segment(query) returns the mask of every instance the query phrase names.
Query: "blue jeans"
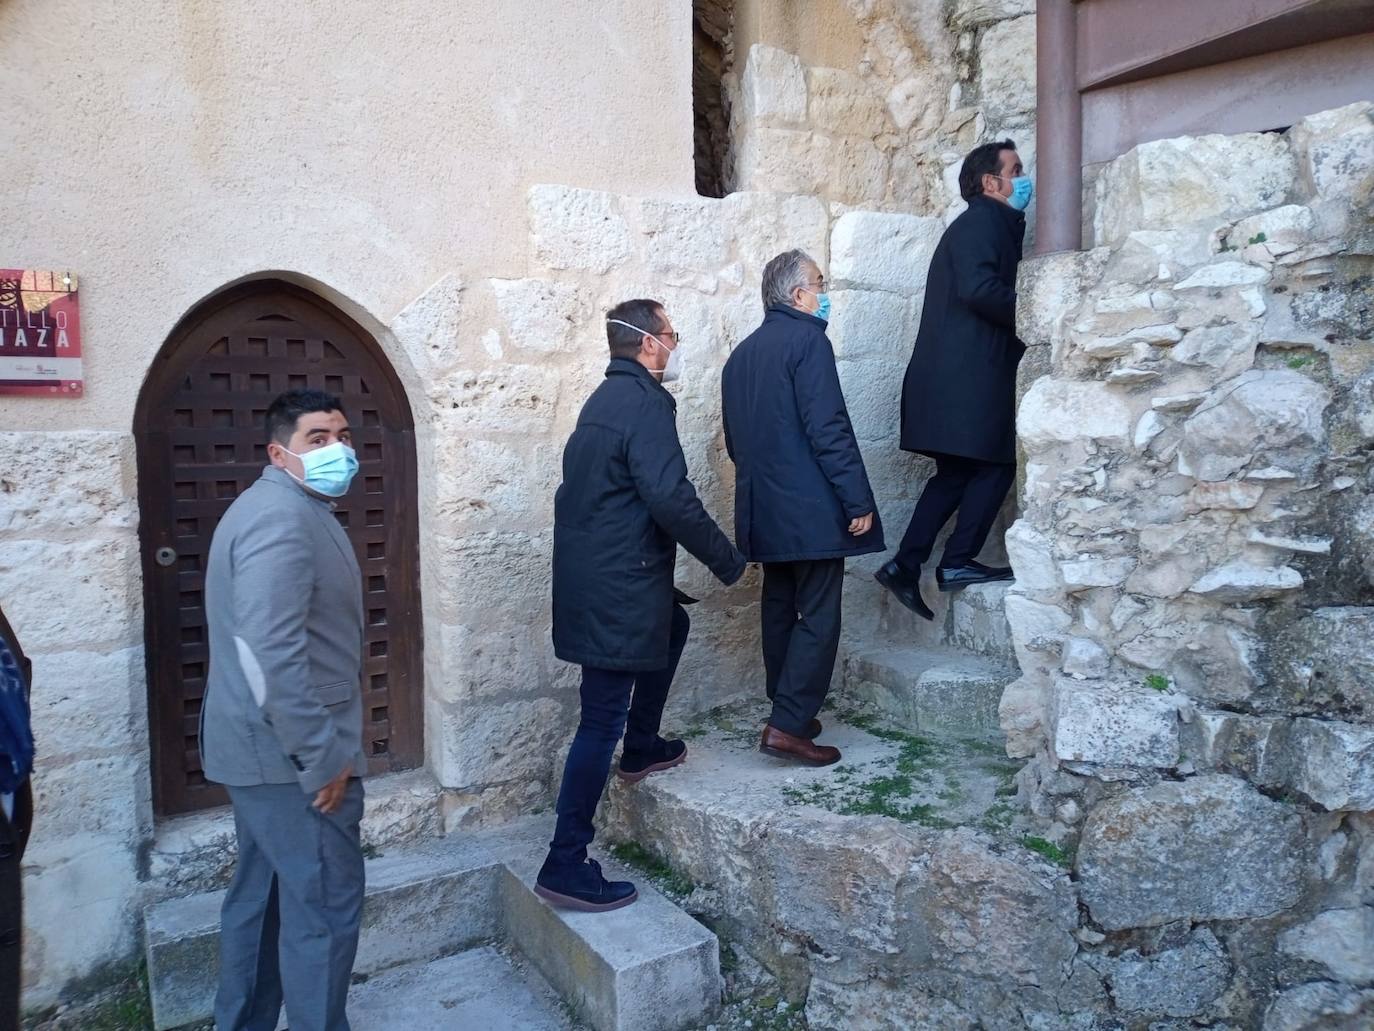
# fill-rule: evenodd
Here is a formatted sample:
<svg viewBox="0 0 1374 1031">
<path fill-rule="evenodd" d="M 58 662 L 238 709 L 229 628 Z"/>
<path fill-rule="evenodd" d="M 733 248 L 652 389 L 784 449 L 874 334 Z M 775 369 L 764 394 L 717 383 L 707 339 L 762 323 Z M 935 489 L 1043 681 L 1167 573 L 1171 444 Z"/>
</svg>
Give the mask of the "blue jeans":
<svg viewBox="0 0 1374 1031">
<path fill-rule="evenodd" d="M 583 666 L 581 689 L 581 718 L 566 762 L 556 807 L 557 823 L 546 867 L 574 867 L 584 862 L 595 832 L 592 819 L 608 779 L 614 750 L 623 733 L 627 752 L 643 754 L 654 749 L 669 689 L 688 636 L 690 621 L 684 607 L 675 603 L 671 626 L 668 665 L 660 670 L 648 672 L 616 671 Z"/>
</svg>

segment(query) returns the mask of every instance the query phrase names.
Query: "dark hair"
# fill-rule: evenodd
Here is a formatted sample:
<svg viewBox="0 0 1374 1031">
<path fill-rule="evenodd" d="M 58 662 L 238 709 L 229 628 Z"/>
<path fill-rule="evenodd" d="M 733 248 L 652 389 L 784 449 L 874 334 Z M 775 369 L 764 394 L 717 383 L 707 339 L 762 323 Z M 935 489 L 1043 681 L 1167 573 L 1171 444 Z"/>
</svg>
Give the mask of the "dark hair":
<svg viewBox="0 0 1374 1031">
<path fill-rule="evenodd" d="M 311 389 L 299 389 L 280 394 L 268 407 L 265 419 L 268 441 L 286 445 L 296 430 L 300 416 L 316 412 L 338 412 L 345 415 L 340 399 L 323 391 Z"/>
<path fill-rule="evenodd" d="M 961 167 L 958 178 L 961 195 L 967 201 L 983 193 L 982 178 L 985 174 L 1000 174 L 1000 155 L 1002 151 L 1009 150 L 1016 151 L 1016 144 L 1010 139 L 980 144 L 968 154 Z"/>
<path fill-rule="evenodd" d="M 662 331 L 664 322 L 662 303 L 649 299 L 633 299 L 617 304 L 606 313 L 607 335 L 611 356 L 621 358 L 634 358 L 640 350 L 643 334 L 656 334 Z"/>
</svg>

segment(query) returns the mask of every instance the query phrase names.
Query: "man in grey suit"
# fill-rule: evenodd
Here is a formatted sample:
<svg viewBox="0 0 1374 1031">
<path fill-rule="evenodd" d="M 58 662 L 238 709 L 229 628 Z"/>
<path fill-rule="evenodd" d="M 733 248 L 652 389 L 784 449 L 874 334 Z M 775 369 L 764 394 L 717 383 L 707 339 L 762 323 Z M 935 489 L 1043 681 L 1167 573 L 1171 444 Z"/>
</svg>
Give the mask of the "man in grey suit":
<svg viewBox="0 0 1374 1031">
<path fill-rule="evenodd" d="M 214 1011 L 217 1031 L 275 1031 L 283 1001 L 292 1031 L 347 1031 L 346 1000 L 357 943 L 365 885 L 359 827 L 363 809 L 363 775 L 361 671 L 364 626 L 361 575 L 351 544 L 334 516 L 332 499 L 344 495 L 358 467 L 340 400 L 320 391 L 298 390 L 277 397 L 265 416 L 270 466 L 227 510 L 212 539 L 205 588 L 211 659 L 200 734 L 205 777 L 229 787 L 238 841 L 238 866 L 222 907 L 220 982 Z"/>
</svg>

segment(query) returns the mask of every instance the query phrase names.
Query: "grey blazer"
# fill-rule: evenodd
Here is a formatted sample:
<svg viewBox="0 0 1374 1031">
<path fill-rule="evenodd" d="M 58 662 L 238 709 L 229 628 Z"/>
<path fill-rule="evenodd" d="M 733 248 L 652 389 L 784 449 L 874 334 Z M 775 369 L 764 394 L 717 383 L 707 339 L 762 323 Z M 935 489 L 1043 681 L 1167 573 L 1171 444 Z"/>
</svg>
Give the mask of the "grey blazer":
<svg viewBox="0 0 1374 1031">
<path fill-rule="evenodd" d="M 258 480 L 232 503 L 213 535 L 205 583 L 205 602 L 209 632 L 210 668 L 201 717 L 201 753 L 206 779 L 233 786 L 298 782 L 305 793 L 313 795 L 347 767 L 363 776 L 361 671 L 364 625 L 361 575 L 351 543 L 335 519 L 332 504 L 309 493 L 284 471 L 268 466 Z"/>
</svg>

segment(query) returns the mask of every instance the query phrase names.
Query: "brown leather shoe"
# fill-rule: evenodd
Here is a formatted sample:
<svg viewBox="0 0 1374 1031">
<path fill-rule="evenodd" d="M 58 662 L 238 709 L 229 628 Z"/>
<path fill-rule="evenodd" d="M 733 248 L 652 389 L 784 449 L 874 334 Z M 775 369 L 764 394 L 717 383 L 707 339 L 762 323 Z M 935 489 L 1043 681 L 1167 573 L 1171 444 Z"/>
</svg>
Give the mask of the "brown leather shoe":
<svg viewBox="0 0 1374 1031">
<path fill-rule="evenodd" d="M 813 740 L 821 734 L 823 730 L 823 724 L 817 719 L 813 718 L 809 724 L 804 737 L 809 740 Z"/>
<path fill-rule="evenodd" d="M 765 754 L 778 758 L 797 761 L 814 766 L 825 766 L 840 762 L 841 752 L 832 746 L 816 745 L 812 741 L 785 733 L 769 724 L 764 727 L 760 743 L 759 750 Z"/>
</svg>

